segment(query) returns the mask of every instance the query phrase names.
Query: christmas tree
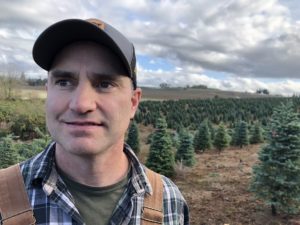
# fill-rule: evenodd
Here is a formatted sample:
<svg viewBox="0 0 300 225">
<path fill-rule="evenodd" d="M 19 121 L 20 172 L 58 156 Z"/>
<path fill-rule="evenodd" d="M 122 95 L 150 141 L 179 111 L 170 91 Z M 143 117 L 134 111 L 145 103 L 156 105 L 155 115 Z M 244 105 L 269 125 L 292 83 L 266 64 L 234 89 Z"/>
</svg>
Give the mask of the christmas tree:
<svg viewBox="0 0 300 225">
<path fill-rule="evenodd" d="M 128 130 L 127 143 L 132 149 L 136 154 L 137 155 L 139 154 L 140 150 L 139 134 L 138 127 L 135 121 L 132 121 L 130 125 Z"/>
<path fill-rule="evenodd" d="M 207 120 L 204 120 L 200 125 L 198 130 L 195 135 L 194 140 L 194 148 L 196 151 L 199 150 L 203 152 L 204 151 L 207 149 L 210 149 L 212 146 L 211 136 L 210 133 Z"/>
<path fill-rule="evenodd" d="M 1 138 L 0 141 L 0 168 L 6 168 L 18 162 L 19 156 L 17 152 L 17 149 L 14 143 L 13 142 L 12 136 L 9 135 L 9 136 Z"/>
<path fill-rule="evenodd" d="M 218 128 L 215 135 L 214 145 L 219 151 L 220 153 L 224 148 L 228 147 L 229 143 L 229 139 L 230 139 L 228 135 L 225 127 L 223 123 L 221 123 Z"/>
<path fill-rule="evenodd" d="M 159 118 L 156 123 L 156 128 L 153 134 L 148 158 L 146 164 L 147 167 L 157 172 L 170 177 L 174 175 L 174 171 L 175 159 L 174 153 L 172 149 L 172 142 L 170 136 L 167 132 L 167 125 L 165 119 L 161 118 Z"/>
<path fill-rule="evenodd" d="M 191 136 L 186 130 L 182 130 L 180 134 L 180 145 L 176 153 L 176 161 L 182 162 L 182 164 L 186 166 L 191 167 L 195 164 L 195 155 L 193 145 L 193 141 Z"/>
<path fill-rule="evenodd" d="M 256 196 L 264 201 L 271 206 L 272 214 L 276 215 L 278 209 L 288 213 L 296 213 L 299 211 L 300 203 L 300 126 L 299 115 L 295 111 L 291 102 L 290 102 L 285 105 L 283 104 L 274 110 L 269 130 L 267 145 L 263 147 L 259 153 L 259 164 L 253 167 L 253 176 L 251 186 L 251 190 L 255 192 Z"/>
</svg>

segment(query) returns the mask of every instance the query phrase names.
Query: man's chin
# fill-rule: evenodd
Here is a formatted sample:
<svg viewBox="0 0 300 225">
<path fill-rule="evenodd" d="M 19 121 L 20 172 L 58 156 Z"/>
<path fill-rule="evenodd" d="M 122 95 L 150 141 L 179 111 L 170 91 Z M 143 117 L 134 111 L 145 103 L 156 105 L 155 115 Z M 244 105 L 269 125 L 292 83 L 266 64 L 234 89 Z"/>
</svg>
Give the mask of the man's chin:
<svg viewBox="0 0 300 225">
<path fill-rule="evenodd" d="M 81 156 L 92 156 L 101 153 L 101 149 L 99 148 L 99 144 L 89 142 L 89 141 L 82 142 L 76 141 L 72 141 L 72 144 L 67 143 L 65 144 L 57 144 L 59 145 L 57 147 L 61 150 L 66 152 L 69 154 L 71 154 Z"/>
</svg>

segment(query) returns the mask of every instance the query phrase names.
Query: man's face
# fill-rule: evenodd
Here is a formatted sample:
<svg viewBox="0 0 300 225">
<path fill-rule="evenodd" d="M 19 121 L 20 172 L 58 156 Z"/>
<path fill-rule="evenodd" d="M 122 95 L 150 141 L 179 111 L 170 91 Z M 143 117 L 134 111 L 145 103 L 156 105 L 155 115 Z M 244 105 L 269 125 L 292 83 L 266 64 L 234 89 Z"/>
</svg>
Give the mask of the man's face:
<svg viewBox="0 0 300 225">
<path fill-rule="evenodd" d="M 103 153 L 111 149 L 122 148 L 124 140 L 124 135 L 128 127 L 130 119 L 134 116 L 140 99 L 141 93 L 140 89 L 133 90 L 131 81 L 129 77 L 125 76 L 126 71 L 122 62 L 111 50 L 103 46 L 89 42 L 76 42 L 63 49 L 56 57 L 49 73 L 47 88 L 46 113 L 46 120 L 48 129 L 52 137 L 57 143 L 56 147 L 57 151 L 65 151 L 72 154 L 79 155 L 93 155 Z"/>
</svg>

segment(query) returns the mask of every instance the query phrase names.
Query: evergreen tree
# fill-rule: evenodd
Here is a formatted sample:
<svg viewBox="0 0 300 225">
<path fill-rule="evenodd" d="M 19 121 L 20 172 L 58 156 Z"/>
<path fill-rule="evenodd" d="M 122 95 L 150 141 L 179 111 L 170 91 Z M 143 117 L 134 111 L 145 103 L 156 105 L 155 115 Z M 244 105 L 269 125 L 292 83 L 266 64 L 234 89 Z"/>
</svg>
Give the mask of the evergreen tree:
<svg viewBox="0 0 300 225">
<path fill-rule="evenodd" d="M 239 125 L 238 133 L 236 143 L 241 149 L 244 146 L 249 144 L 249 138 L 248 129 L 248 125 L 245 121 L 241 121 Z"/>
<path fill-rule="evenodd" d="M 235 124 L 233 133 L 231 137 L 232 137 L 230 144 L 230 145 L 235 146 L 239 145 L 238 144 L 239 128 L 239 126 L 240 122 L 239 122 L 235 123 Z"/>
<path fill-rule="evenodd" d="M 215 138 L 215 130 L 213 126 L 211 121 L 209 119 L 207 123 L 208 124 L 210 135 L 211 140 L 214 140 Z"/>
<path fill-rule="evenodd" d="M 138 155 L 140 151 L 140 147 L 139 134 L 137 123 L 134 121 L 132 121 L 130 125 L 128 130 L 127 143 L 132 149 L 135 153 L 137 155 Z"/>
<path fill-rule="evenodd" d="M 14 143 L 11 135 L 9 135 L 9 136 L 1 138 L 0 141 L 0 168 L 6 168 L 18 162 L 19 157 Z"/>
<path fill-rule="evenodd" d="M 15 144 L 15 148 L 16 148 L 20 157 L 20 161 L 23 161 L 30 158 L 44 150 L 51 141 L 51 138 L 48 133 L 44 133 L 38 128 L 36 128 L 35 131 L 38 134 L 39 138 L 34 139 L 30 142 L 18 142 Z"/>
<path fill-rule="evenodd" d="M 195 150 L 199 150 L 203 152 L 207 149 L 210 149 L 212 146 L 211 136 L 210 133 L 207 120 L 204 120 L 200 125 L 198 130 L 195 135 L 194 140 L 194 148 Z"/>
<path fill-rule="evenodd" d="M 186 166 L 191 167 L 195 164 L 195 155 L 194 151 L 193 144 L 192 136 L 185 130 L 182 130 L 180 134 L 180 145 L 176 153 L 176 158 L 175 156 L 176 161 L 178 161 L 182 162 L 182 164 Z"/>
<path fill-rule="evenodd" d="M 260 123 L 256 123 L 252 129 L 251 131 L 250 142 L 252 144 L 262 143 L 263 141 L 262 129 L 261 128 L 259 124 Z"/>
<path fill-rule="evenodd" d="M 167 132 L 167 127 L 165 119 L 161 118 L 159 118 L 156 124 L 156 128 L 153 134 L 149 152 L 149 155 L 146 164 L 146 166 L 153 170 L 166 176 L 170 177 L 174 175 L 174 171 L 175 159 L 174 153 L 172 149 L 172 142 L 170 136 Z"/>
<path fill-rule="evenodd" d="M 275 109 L 270 124 L 268 140 L 267 139 L 268 144 L 260 150 L 259 155 L 260 163 L 253 168 L 253 176 L 251 186 L 251 190 L 255 192 L 256 196 L 264 201 L 271 206 L 272 214 L 276 215 L 278 209 L 288 213 L 295 213 L 299 211 L 300 203 L 300 126 L 299 115 L 294 110 L 291 102 L 285 105 L 283 104 Z"/>
<path fill-rule="evenodd" d="M 229 137 L 226 131 L 226 129 L 223 123 L 221 123 L 218 128 L 215 135 L 214 145 L 219 151 L 220 153 L 224 148 L 228 147 L 229 143 Z"/>
</svg>

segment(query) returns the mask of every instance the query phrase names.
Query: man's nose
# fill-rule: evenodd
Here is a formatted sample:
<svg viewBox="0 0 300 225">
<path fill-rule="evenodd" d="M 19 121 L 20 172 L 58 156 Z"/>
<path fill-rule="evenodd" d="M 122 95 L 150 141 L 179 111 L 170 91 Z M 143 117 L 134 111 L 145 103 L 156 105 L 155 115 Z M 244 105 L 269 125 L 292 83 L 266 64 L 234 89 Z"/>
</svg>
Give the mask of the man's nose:
<svg viewBox="0 0 300 225">
<path fill-rule="evenodd" d="M 72 94 L 71 99 L 69 106 L 69 107 L 71 110 L 80 114 L 82 114 L 90 112 L 96 109 L 95 94 L 92 87 L 88 84 L 81 84 L 83 85 L 78 85 Z"/>
</svg>

